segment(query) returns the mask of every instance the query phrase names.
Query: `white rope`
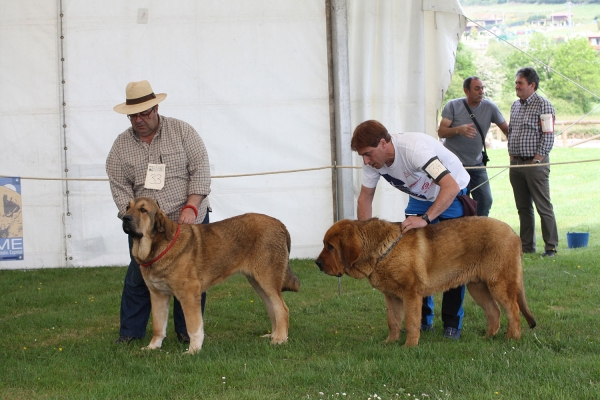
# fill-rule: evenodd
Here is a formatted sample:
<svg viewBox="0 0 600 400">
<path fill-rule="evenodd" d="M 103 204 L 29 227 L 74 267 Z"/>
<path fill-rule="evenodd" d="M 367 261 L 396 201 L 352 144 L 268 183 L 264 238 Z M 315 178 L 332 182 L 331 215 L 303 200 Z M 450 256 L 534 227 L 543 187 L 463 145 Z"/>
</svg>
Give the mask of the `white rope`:
<svg viewBox="0 0 600 400">
<path fill-rule="evenodd" d="M 314 168 L 287 170 L 276 171 L 257 173 L 222 175 L 211 176 L 212 179 L 229 178 L 245 177 L 269 175 L 302 172 L 306 172 L 330 169 L 342 169 L 346 168 L 355 169 L 361 169 L 361 166 L 324 166 Z M 600 161 L 600 159 L 591 159 L 589 160 L 584 160 L 568 162 L 545 163 L 535 164 L 526 164 L 503 166 L 477 166 L 463 167 L 466 169 L 492 169 L 505 168 L 503 169 L 526 167 L 533 167 L 555 165 L 576 164 L 581 163 L 596 162 Z M 105 182 L 110 180 L 107 178 L 59 178 L 39 177 L 24 176 L 18 177 L 22 180 L 56 181 L 82 181 Z M 5 175 L 0 175 L 0 178 L 12 178 L 15 176 Z"/>
</svg>

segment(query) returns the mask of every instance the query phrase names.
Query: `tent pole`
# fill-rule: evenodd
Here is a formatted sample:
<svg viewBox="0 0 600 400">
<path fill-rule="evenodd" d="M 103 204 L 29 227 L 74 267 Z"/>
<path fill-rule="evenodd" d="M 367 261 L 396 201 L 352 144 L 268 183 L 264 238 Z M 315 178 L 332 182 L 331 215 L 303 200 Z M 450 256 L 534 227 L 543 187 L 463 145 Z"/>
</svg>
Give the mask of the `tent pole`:
<svg viewBox="0 0 600 400">
<path fill-rule="evenodd" d="M 347 18 L 347 5 L 346 0 L 326 0 L 326 6 L 328 30 L 328 51 L 331 55 L 329 64 L 330 70 L 329 76 L 330 86 L 330 114 L 333 121 L 332 144 L 332 159 L 337 166 L 352 166 L 352 153 L 350 147 L 352 129 L 351 122 L 350 82 L 349 75 L 348 33 Z M 334 168 L 333 173 L 337 175 L 332 178 L 332 184 L 337 186 L 333 189 L 334 207 L 334 220 L 354 218 L 354 203 L 353 170 L 349 168 Z M 331 99 L 333 99 L 333 107 L 331 107 Z"/>
<path fill-rule="evenodd" d="M 335 106 L 333 80 L 332 40 L 331 17 L 331 0 L 325 0 L 326 26 L 327 50 L 328 80 L 329 115 L 330 127 L 330 162 L 334 167 L 331 172 L 332 197 L 333 223 L 339 220 L 339 209 L 337 205 L 338 194 L 337 191 L 337 176 L 336 153 L 335 114 Z"/>
</svg>

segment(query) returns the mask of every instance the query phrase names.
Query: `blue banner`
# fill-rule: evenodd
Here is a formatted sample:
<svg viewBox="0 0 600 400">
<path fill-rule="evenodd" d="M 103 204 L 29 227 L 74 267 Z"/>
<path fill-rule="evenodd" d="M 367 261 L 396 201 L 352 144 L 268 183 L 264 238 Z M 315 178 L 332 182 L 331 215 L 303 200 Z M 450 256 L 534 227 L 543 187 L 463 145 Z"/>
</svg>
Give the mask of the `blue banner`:
<svg viewBox="0 0 600 400">
<path fill-rule="evenodd" d="M 21 182 L 19 177 L 5 178 L 0 178 L 0 261 L 11 260 L 23 260 L 23 235 L 22 212 L 21 187 Z"/>
</svg>

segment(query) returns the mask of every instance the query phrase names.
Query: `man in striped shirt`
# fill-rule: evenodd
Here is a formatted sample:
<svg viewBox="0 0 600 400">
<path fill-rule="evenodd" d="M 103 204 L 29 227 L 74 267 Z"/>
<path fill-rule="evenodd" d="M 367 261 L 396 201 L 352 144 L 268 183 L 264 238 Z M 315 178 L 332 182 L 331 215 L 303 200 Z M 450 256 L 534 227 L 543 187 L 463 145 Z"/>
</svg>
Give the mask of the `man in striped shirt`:
<svg viewBox="0 0 600 400">
<path fill-rule="evenodd" d="M 209 203 L 207 197 L 210 192 L 211 181 L 208 155 L 204 143 L 194 128 L 184 121 L 158 115 L 158 104 L 166 98 L 166 94 L 155 94 L 148 81 L 128 83 L 126 90 L 126 102 L 113 107 L 116 112 L 127 115 L 131 126 L 117 137 L 107 158 L 106 169 L 113 197 L 118 209 L 118 217 L 122 219 L 129 201 L 135 197 L 149 197 L 154 199 L 170 219 L 180 224 L 208 223 Z M 129 238 L 130 264 L 126 274 L 121 302 L 120 323 L 120 335 L 116 343 L 129 343 L 132 339 L 144 338 L 151 309 L 150 295 L 140 271 L 140 266 L 131 255 L 132 242 Z M 174 311 L 175 331 L 180 342 L 190 343 L 181 304 L 175 298 Z M 201 302 L 203 312 L 207 294 L 203 292 Z"/>
<path fill-rule="evenodd" d="M 539 85 L 539 76 L 533 68 L 529 67 L 519 69 L 516 74 L 515 83 L 516 94 L 519 99 L 514 102 L 511 108 L 508 135 L 508 149 L 511 167 L 509 175 L 519 216 L 522 247 L 523 253 L 535 253 L 536 248 L 534 203 L 541 220 L 542 237 L 545 243 L 545 250 L 542 257 L 552 257 L 556 254 L 558 242 L 557 226 L 554 212 L 550 197 L 549 177 L 550 171 L 549 165 L 542 165 L 549 163 L 549 155 L 554 143 L 554 132 L 553 123 L 555 119 L 555 112 L 553 106 L 547 99 L 540 96 L 536 92 Z M 517 165 L 542 164 L 538 166 L 515 168 Z"/>
</svg>

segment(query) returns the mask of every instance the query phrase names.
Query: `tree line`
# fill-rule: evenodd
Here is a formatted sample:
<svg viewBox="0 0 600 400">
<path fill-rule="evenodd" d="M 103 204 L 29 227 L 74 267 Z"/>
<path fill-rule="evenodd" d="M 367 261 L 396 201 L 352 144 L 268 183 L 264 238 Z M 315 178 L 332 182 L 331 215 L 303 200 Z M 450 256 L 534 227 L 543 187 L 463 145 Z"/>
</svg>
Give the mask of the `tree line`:
<svg viewBox="0 0 600 400">
<path fill-rule="evenodd" d="M 510 0 L 512 1 L 506 0 L 462 0 L 461 3 L 464 6 L 481 6 L 501 4 L 511 3 L 520 4 L 565 4 L 570 0 Z M 580 0 L 575 3 L 582 4 L 599 4 L 600 0 Z"/>
<path fill-rule="evenodd" d="M 474 75 L 480 77 L 486 87 L 486 97 L 495 102 L 503 112 L 507 112 L 516 98 L 514 88 L 515 73 L 520 68 L 530 66 L 536 69 L 540 77 L 538 93 L 551 100 L 558 114 L 567 115 L 576 115 L 589 112 L 600 102 L 600 58 L 596 50 L 590 46 L 586 38 L 577 38 L 561 43 L 555 43 L 553 39 L 546 37 L 539 33 L 534 33 L 531 38 L 526 49 L 519 50 L 500 40 L 490 40 L 487 51 L 482 55 L 477 54 L 462 43 L 459 43 L 452 81 L 444 98 L 444 103 L 451 99 L 464 97 L 462 85 L 464 79 Z"/>
</svg>

